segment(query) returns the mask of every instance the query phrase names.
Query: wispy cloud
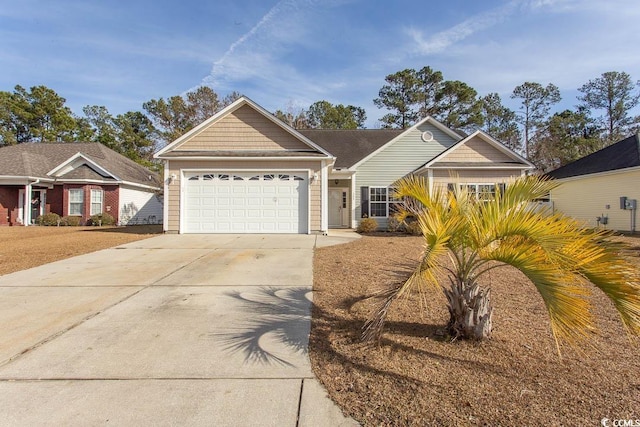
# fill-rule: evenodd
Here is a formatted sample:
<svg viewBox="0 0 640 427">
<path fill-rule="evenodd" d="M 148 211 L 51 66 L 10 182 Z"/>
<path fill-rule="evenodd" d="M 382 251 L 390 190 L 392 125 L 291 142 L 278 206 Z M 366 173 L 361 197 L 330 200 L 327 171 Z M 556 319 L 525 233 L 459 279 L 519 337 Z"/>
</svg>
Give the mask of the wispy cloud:
<svg viewBox="0 0 640 427">
<path fill-rule="evenodd" d="M 328 76 L 332 73 L 327 71 L 323 79 L 310 77 L 308 69 L 302 71 L 299 67 L 306 68 L 287 57 L 290 53 L 314 43 L 313 36 L 316 15 L 324 9 L 339 6 L 353 0 L 281 0 L 274 6 L 248 31 L 231 44 L 224 54 L 214 62 L 210 75 L 206 76 L 201 84 L 208 85 L 217 90 L 230 91 L 240 86 L 246 88 L 247 94 L 252 97 L 256 91 L 262 96 L 278 103 L 284 104 L 285 100 L 295 100 L 303 103 L 316 101 L 320 97 L 325 96 L 328 91 L 344 85 L 340 78 L 334 79 Z"/>
<path fill-rule="evenodd" d="M 512 1 L 500 7 L 474 16 L 446 30 L 425 38 L 424 32 L 414 28 L 408 28 L 407 33 L 415 44 L 414 49 L 416 53 L 424 55 L 441 52 L 456 42 L 463 40 L 475 33 L 491 27 L 501 22 L 514 13 L 523 1 Z M 544 0 L 537 0 L 538 3 Z"/>
</svg>

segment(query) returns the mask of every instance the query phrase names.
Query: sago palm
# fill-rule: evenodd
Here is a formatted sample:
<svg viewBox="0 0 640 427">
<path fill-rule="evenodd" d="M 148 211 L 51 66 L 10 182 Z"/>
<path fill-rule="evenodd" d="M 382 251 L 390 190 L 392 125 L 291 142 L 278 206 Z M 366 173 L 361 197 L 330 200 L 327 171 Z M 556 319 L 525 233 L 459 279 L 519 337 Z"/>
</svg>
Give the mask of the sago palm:
<svg viewBox="0 0 640 427">
<path fill-rule="evenodd" d="M 396 196 L 404 201 L 400 210 L 401 219 L 410 214 L 419 224 L 425 243 L 422 259 L 407 280 L 384 292 L 384 300 L 364 327 L 363 337 L 368 340 L 379 338 L 389 309 L 394 300 L 412 291 L 443 290 L 447 298 L 450 318 L 446 329 L 453 338 L 483 339 L 490 336 L 492 327 L 491 290 L 483 287 L 483 276 L 490 270 L 507 265 L 513 266 L 525 274 L 541 295 L 550 316 L 552 332 L 556 340 L 563 339 L 571 343 L 588 336 L 593 327 L 592 311 L 589 296 L 592 289 L 599 289 L 611 299 L 627 331 L 633 335 L 640 335 L 640 292 L 637 270 L 619 255 L 619 245 L 612 241 L 608 232 L 582 228 L 574 219 L 538 207 L 530 201 L 546 196 L 558 184 L 540 177 L 518 178 L 486 200 L 479 200 L 462 186 L 453 190 L 437 189 L 430 191 L 427 181 L 423 177 L 409 176 L 397 182 Z M 447 276 L 450 283 L 444 285 L 438 281 Z"/>
</svg>

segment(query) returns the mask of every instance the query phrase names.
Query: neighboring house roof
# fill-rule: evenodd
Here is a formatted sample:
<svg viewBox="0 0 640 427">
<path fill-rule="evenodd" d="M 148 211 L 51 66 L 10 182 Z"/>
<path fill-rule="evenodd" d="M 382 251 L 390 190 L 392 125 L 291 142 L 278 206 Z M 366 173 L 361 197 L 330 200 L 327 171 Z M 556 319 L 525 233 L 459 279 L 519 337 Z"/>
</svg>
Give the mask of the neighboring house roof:
<svg viewBox="0 0 640 427">
<path fill-rule="evenodd" d="M 640 166 L 640 136 L 636 134 L 582 158 L 547 173 L 546 176 L 559 179 L 623 169 Z"/>
<path fill-rule="evenodd" d="M 393 129 L 365 129 L 345 130 L 323 129 L 307 129 L 298 131 L 337 158 L 333 169 L 342 168 L 350 168 L 364 158 L 380 148 L 393 139 L 404 132 L 403 130 Z"/>
<path fill-rule="evenodd" d="M 99 143 L 24 143 L 0 148 L 0 176 L 29 177 L 48 179 L 71 180 L 95 180 L 132 183 L 146 186 L 159 187 L 159 180 L 158 175 L 139 164 Z"/>
</svg>

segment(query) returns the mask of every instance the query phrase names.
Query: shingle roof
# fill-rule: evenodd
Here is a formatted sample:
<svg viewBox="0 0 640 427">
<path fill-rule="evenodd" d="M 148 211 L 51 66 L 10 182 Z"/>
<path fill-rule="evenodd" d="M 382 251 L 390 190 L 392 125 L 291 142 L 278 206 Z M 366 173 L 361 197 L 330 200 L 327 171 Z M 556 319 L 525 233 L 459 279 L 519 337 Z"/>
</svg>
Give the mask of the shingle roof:
<svg viewBox="0 0 640 427">
<path fill-rule="evenodd" d="M 23 143 L 18 145 L 0 147 L 0 176 L 29 176 L 43 178 L 49 177 L 47 173 L 77 154 L 81 154 L 124 181 L 153 186 L 158 186 L 160 181 L 158 175 L 139 164 L 99 143 Z M 103 179 L 105 178 L 92 169 L 89 171 L 83 167 L 76 171 L 69 172 L 64 178 L 71 179 Z"/>
<path fill-rule="evenodd" d="M 297 131 L 327 151 L 337 158 L 334 168 L 349 168 L 400 134 L 405 130 L 391 129 L 367 129 L 345 130 L 315 129 L 307 129 Z"/>
<path fill-rule="evenodd" d="M 622 169 L 640 166 L 640 136 L 636 134 L 580 159 L 545 174 L 551 178 L 559 179 Z"/>
</svg>

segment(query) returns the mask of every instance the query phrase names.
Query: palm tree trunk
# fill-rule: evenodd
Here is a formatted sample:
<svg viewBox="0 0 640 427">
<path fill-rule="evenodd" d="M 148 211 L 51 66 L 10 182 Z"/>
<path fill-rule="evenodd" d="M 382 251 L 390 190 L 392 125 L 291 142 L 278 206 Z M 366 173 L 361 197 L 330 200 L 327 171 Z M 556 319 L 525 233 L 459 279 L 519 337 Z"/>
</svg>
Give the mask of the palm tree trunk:
<svg viewBox="0 0 640 427">
<path fill-rule="evenodd" d="M 490 337 L 492 328 L 492 305 L 490 295 L 490 289 L 482 290 L 475 281 L 464 281 L 459 278 L 451 279 L 451 288 L 443 290 L 449 302 L 450 319 L 447 327 L 448 333 L 455 338 L 460 338 L 480 340 Z"/>
</svg>

